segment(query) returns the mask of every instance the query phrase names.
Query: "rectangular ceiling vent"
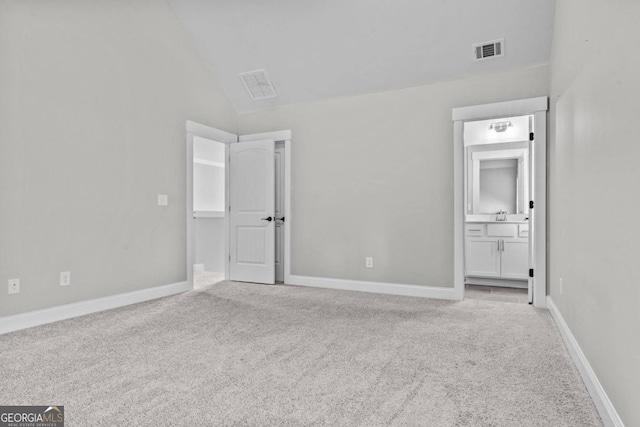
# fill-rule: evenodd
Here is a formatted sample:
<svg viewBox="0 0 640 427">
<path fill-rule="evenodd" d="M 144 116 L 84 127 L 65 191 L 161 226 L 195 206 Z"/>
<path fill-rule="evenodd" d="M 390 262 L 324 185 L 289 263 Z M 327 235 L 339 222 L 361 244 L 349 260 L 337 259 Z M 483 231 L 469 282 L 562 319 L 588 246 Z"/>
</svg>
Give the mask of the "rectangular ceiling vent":
<svg viewBox="0 0 640 427">
<path fill-rule="evenodd" d="M 499 39 L 501 40 L 497 40 L 473 45 L 475 57 L 475 60 L 480 60 L 504 56 L 504 39 Z"/>
<path fill-rule="evenodd" d="M 272 83 L 269 79 L 265 69 L 242 73 L 239 75 L 253 100 L 261 100 L 276 97 L 276 93 Z"/>
</svg>

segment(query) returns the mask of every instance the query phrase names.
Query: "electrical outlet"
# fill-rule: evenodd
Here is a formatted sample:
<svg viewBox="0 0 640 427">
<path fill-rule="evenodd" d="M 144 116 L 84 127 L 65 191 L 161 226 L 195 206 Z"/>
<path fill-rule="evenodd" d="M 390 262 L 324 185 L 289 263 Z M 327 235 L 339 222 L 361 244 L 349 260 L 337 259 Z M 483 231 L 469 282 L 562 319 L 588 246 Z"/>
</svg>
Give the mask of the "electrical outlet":
<svg viewBox="0 0 640 427">
<path fill-rule="evenodd" d="M 60 275 L 60 286 L 68 286 L 72 283 L 70 283 L 71 275 L 70 277 L 70 272 L 61 272 Z"/>
<path fill-rule="evenodd" d="M 158 206 L 168 206 L 168 195 L 164 194 L 158 194 Z"/>
<path fill-rule="evenodd" d="M 366 257 L 365 262 L 366 269 L 367 268 L 373 268 L 373 257 Z"/>
<path fill-rule="evenodd" d="M 563 292 L 563 278 L 560 278 L 559 281 L 559 292 L 562 296 Z"/>
<path fill-rule="evenodd" d="M 20 292 L 20 281 L 19 277 L 14 279 L 9 279 L 8 284 L 8 294 L 16 294 Z"/>
</svg>

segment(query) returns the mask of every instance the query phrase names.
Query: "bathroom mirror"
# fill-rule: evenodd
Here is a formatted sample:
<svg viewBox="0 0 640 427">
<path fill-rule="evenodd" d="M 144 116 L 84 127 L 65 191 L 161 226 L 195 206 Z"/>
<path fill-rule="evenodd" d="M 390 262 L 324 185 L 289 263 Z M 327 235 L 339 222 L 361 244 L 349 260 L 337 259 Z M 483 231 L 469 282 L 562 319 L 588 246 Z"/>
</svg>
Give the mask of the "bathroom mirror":
<svg viewBox="0 0 640 427">
<path fill-rule="evenodd" d="M 518 159 L 484 159 L 479 162 L 479 208 L 480 213 L 495 213 L 500 211 L 504 211 L 508 214 L 516 214 L 518 209 L 517 203 L 518 183 Z"/>
<path fill-rule="evenodd" d="M 468 186 L 467 201 L 468 205 L 467 214 L 495 214 L 501 211 L 511 214 L 524 214 L 528 212 L 528 179 L 529 174 L 528 167 L 528 148 L 492 149 L 486 146 L 482 148 L 468 147 Z"/>
</svg>

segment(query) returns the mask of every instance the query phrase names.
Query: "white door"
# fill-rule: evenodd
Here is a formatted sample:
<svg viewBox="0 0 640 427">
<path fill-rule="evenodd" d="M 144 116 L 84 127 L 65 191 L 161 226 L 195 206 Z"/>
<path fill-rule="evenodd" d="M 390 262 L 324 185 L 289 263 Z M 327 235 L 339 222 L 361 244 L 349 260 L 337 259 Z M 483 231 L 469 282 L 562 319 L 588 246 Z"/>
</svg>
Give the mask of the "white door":
<svg viewBox="0 0 640 427">
<path fill-rule="evenodd" d="M 283 143 L 277 141 L 275 151 L 275 215 L 276 219 L 275 228 L 275 276 L 277 282 L 284 282 L 284 221 L 286 220 L 284 212 L 284 161 L 285 151 Z"/>
<path fill-rule="evenodd" d="M 466 248 L 466 276 L 489 277 L 500 277 L 500 240 L 495 238 L 468 238 Z"/>
<path fill-rule="evenodd" d="M 528 241 L 523 239 L 502 239 L 501 278 L 510 279 L 524 280 L 528 279 L 529 254 Z"/>
<path fill-rule="evenodd" d="M 275 284 L 275 201 L 274 140 L 261 140 L 231 144 L 229 169 L 230 183 L 230 280 L 271 284 Z"/>
</svg>

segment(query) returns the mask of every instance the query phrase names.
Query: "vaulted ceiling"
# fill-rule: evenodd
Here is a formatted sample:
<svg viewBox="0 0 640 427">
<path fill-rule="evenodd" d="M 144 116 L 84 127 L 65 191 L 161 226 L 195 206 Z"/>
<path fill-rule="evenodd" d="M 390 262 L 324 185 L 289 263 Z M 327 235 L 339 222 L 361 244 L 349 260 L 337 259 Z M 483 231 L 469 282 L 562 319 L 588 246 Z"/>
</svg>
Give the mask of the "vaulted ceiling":
<svg viewBox="0 0 640 427">
<path fill-rule="evenodd" d="M 247 112 L 298 102 L 413 86 L 530 66 L 547 62 L 550 56 L 555 0 L 169 0 L 177 15 L 193 38 L 199 52 L 238 111 Z M 239 77 L 240 73 L 265 68 L 278 94 L 276 98 L 256 101 L 252 100 Z M 475 61 L 472 46 L 477 43 L 501 39 L 506 40 L 504 57 Z"/>
</svg>

